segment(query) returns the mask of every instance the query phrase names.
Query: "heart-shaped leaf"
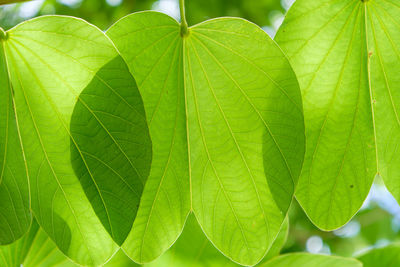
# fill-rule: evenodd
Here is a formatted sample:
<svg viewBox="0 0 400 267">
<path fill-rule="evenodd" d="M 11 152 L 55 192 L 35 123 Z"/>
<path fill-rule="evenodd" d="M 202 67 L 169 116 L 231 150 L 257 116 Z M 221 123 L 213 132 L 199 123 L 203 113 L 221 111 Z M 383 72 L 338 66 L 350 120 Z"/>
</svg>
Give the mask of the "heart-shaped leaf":
<svg viewBox="0 0 400 267">
<path fill-rule="evenodd" d="M 278 232 L 287 212 L 302 164 L 304 144 L 302 105 L 296 77 L 283 53 L 262 29 L 247 21 L 235 18 L 221 18 L 208 21 L 190 28 L 188 35 L 180 34 L 180 24 L 166 15 L 154 12 L 142 12 L 127 16 L 115 24 L 108 32 L 136 79 L 143 98 L 153 144 L 153 160 L 150 176 L 145 188 L 133 229 L 123 247 L 130 257 L 138 262 L 149 262 L 157 257 L 173 244 L 180 234 L 189 211 L 193 210 L 204 232 L 214 245 L 226 255 L 240 264 L 253 265 L 260 261 L 270 247 Z"/>
<path fill-rule="evenodd" d="M 397 148 L 400 144 L 400 126 L 398 116 L 400 105 L 400 77 L 398 73 L 400 66 L 400 35 L 398 34 L 400 22 L 400 6 L 398 2 L 391 0 L 313 1 L 299 0 L 292 6 L 275 39 L 289 57 L 298 77 L 303 96 L 307 143 L 305 161 L 296 195 L 300 203 L 312 221 L 319 227 L 326 230 L 332 230 L 345 224 L 360 208 L 368 193 L 377 171 L 383 178 L 390 192 L 399 200 L 400 196 L 400 152 Z"/>
</svg>

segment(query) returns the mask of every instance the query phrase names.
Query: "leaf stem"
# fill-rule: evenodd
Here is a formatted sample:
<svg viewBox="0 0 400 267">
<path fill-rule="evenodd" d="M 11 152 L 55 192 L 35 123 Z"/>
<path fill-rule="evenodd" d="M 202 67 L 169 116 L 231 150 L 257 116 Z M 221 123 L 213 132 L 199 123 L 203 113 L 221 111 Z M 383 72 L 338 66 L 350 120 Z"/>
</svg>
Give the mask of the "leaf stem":
<svg viewBox="0 0 400 267">
<path fill-rule="evenodd" d="M 183 0 L 179 0 L 180 11 L 181 23 L 181 36 L 184 37 L 188 35 L 189 33 L 188 25 L 186 20 L 185 11 L 185 1 Z"/>
<path fill-rule="evenodd" d="M 7 33 L 3 30 L 4 29 L 0 27 L 0 42 L 2 40 L 6 40 L 7 38 Z"/>
</svg>

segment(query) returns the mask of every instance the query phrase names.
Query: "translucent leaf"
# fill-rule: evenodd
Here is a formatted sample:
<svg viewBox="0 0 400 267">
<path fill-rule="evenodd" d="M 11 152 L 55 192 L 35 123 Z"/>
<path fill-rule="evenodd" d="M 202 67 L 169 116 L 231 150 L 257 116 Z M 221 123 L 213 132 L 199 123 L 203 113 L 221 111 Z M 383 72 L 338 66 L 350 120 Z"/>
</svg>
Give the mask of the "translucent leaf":
<svg viewBox="0 0 400 267">
<path fill-rule="evenodd" d="M 195 267 L 208 266 L 239 266 L 222 255 L 211 243 L 204 234 L 193 214 L 190 214 L 188 218 L 183 232 L 175 244 L 164 254 L 156 260 L 143 266 L 150 267 L 165 267 L 172 266 L 180 267 L 191 266 Z"/>
<path fill-rule="evenodd" d="M 362 263 L 352 258 L 347 258 L 334 256 L 320 255 L 316 254 L 298 253 L 293 253 L 291 254 L 286 254 L 276 257 L 269 261 L 264 264 L 260 265 L 260 267 L 298 267 L 302 266 L 313 267 L 332 267 L 336 266 L 345 267 L 363 267 Z"/>
<path fill-rule="evenodd" d="M 142 102 L 134 80 L 124 62 L 109 39 L 98 29 L 81 20 L 68 17 L 54 16 L 47 16 L 22 23 L 9 31 L 3 39 L 5 57 L 7 61 L 11 87 L 0 87 L 13 93 L 14 109 L 13 116 L 16 120 L 28 171 L 31 193 L 31 207 L 39 224 L 47 233 L 61 250 L 73 260 L 85 266 L 101 265 L 117 251 L 113 239 L 120 244 L 124 241 L 130 230 L 135 217 L 143 186 L 149 171 L 151 158 L 151 145 Z M 17 153 L 19 147 L 15 145 L 11 150 Z"/>
<path fill-rule="evenodd" d="M 400 196 L 400 153 L 397 148 L 400 138 L 400 126 L 397 114 L 400 107 L 400 78 L 397 71 L 400 67 L 400 37 L 398 33 L 400 20 L 400 7 L 397 1 L 389 0 L 315 1 L 298 0 L 292 7 L 277 35 L 276 40 L 288 56 L 297 74 L 303 95 L 307 145 L 304 165 L 296 194 L 297 199 L 313 222 L 322 229 L 333 230 L 347 223 L 361 206 L 369 191 L 373 180 L 377 172 L 382 176 L 390 192 L 399 200 Z"/>
<path fill-rule="evenodd" d="M 31 220 L 31 215 L 29 209 L 29 187 L 25 162 L 20 139 L 17 122 L 14 111 L 15 106 L 12 97 L 12 86 L 9 79 L 8 64 L 5 54 L 4 43 L 0 37 L 0 133 L 0 245 L 8 244 L 13 242 L 19 238 L 28 230 Z"/>
<path fill-rule="evenodd" d="M 137 262 L 149 262 L 161 255 L 179 236 L 189 211 L 192 209 L 206 235 L 215 246 L 231 259 L 241 264 L 254 265 L 262 259 L 276 237 L 289 207 L 302 163 L 304 145 L 302 107 L 301 98 L 296 78 L 285 56 L 263 30 L 245 20 L 233 18 L 214 19 L 191 27 L 188 36 L 180 36 L 180 25 L 167 15 L 154 12 L 141 12 L 126 17 L 115 24 L 108 32 L 136 79 L 143 98 L 153 144 L 153 160 L 149 179 L 145 188 L 133 229 L 123 246 L 126 253 Z"/>
<path fill-rule="evenodd" d="M 54 243 L 43 230 L 39 226 L 34 220 L 28 233 L 22 238 L 13 244 L 6 246 L 0 246 L 0 265 L 10 267 L 18 267 L 22 266 L 27 267 L 78 267 L 79 265 L 74 263 L 60 251 L 58 249 Z M 122 251 L 119 251 L 103 266 L 108 267 L 131 267 L 138 266 L 125 255 Z"/>
<path fill-rule="evenodd" d="M 263 263 L 280 254 L 281 249 L 283 248 L 287 240 L 289 233 L 289 217 L 287 216 L 283 224 L 282 225 L 281 229 L 273 244 L 267 254 L 260 263 Z"/>
<path fill-rule="evenodd" d="M 395 267 L 400 265 L 400 245 L 395 243 L 381 248 L 372 249 L 369 251 L 358 257 L 358 259 L 362 262 L 364 267 L 371 267 L 380 266 L 391 267 Z"/>
<path fill-rule="evenodd" d="M 219 252 L 207 238 L 204 234 L 193 214 L 191 214 L 187 219 L 184 230 L 179 238 L 169 250 L 156 260 L 143 266 L 150 267 L 161 267 L 176 266 L 174 267 L 196 266 L 200 267 L 205 266 L 209 267 L 213 266 L 217 267 L 222 266 L 241 266 L 231 261 Z M 279 233 L 267 255 L 261 262 L 260 264 L 279 254 L 279 252 L 282 247 L 288 233 L 288 219 L 286 219 Z"/>
</svg>

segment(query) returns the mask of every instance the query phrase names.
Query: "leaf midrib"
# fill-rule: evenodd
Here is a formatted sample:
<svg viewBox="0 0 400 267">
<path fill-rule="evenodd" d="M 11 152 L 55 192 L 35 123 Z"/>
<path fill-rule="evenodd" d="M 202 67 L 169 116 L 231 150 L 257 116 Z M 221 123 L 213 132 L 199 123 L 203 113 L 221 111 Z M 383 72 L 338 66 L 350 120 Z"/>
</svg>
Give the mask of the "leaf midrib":
<svg viewBox="0 0 400 267">
<path fill-rule="evenodd" d="M 270 237 L 269 228 L 269 223 L 265 211 L 264 206 L 262 203 L 259 191 L 256 184 L 255 179 L 251 171 L 247 161 L 244 156 L 241 148 L 234 134 L 232 129 L 222 108 L 218 100 L 213 87 L 212 86 L 206 71 L 205 70 L 197 51 L 195 47 L 192 42 L 193 51 L 194 50 L 199 63 L 205 76 L 210 90 L 216 103 L 219 110 L 229 130 L 229 131 L 242 160 L 246 167 L 247 171 L 251 178 L 253 188 L 256 193 L 259 206 L 261 208 L 263 216 L 267 231 L 267 236 Z M 229 73 L 219 60 L 215 57 L 202 41 L 193 35 L 191 36 L 197 40 L 200 44 L 214 60 L 219 66 L 238 88 L 246 99 L 252 106 L 255 111 L 258 112 L 258 110 L 253 106 L 248 97 L 244 92 L 237 82 Z M 265 122 L 261 116 L 261 114 L 257 113 L 262 120 L 265 124 Z M 271 130 L 268 128 L 269 132 Z M 295 182 L 292 180 L 293 184 Z"/>
<path fill-rule="evenodd" d="M 187 58 L 188 62 L 187 61 L 189 74 L 191 78 L 192 90 L 193 95 L 195 104 L 195 108 L 197 116 L 197 120 L 200 130 L 203 144 L 209 161 L 214 173 L 223 192 L 225 197 L 228 202 L 234 216 L 237 224 L 239 227 L 242 237 L 245 242 L 246 248 L 249 253 L 250 249 L 248 244 L 247 237 L 245 236 L 243 228 L 232 205 L 232 202 L 229 197 L 220 178 L 212 161 L 211 158 L 205 138 L 205 137 L 202 125 L 200 121 L 201 121 L 197 102 L 196 92 L 194 84 L 193 75 L 191 68 L 190 58 L 188 53 L 189 52 L 185 51 L 187 55 L 185 55 L 185 58 Z M 186 85 L 184 90 L 186 91 Z M 186 117 L 188 117 L 188 114 L 186 114 Z"/>
</svg>

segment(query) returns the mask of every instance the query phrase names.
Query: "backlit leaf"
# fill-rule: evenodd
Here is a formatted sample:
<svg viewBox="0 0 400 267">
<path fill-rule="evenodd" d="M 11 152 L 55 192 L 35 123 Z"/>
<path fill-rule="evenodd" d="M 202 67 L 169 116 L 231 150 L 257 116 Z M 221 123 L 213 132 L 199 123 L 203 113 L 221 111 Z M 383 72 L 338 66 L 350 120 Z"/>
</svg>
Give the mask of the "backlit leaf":
<svg viewBox="0 0 400 267">
<path fill-rule="evenodd" d="M 5 56 L 4 43 L 0 36 L 0 130 L 0 245 L 8 244 L 13 242 L 22 236 L 28 229 L 31 221 L 31 217 L 29 209 L 29 188 L 26 167 L 18 130 L 14 109 L 15 108 L 12 97 L 12 86 L 9 79 L 8 64 Z"/>
<path fill-rule="evenodd" d="M 221 252 L 216 249 L 204 234 L 193 214 L 190 214 L 186 222 L 185 227 L 181 235 L 171 248 L 158 259 L 143 266 L 150 267 L 169 267 L 167 266 L 183 267 L 187 266 L 198 267 L 206 266 L 210 267 L 225 266 L 239 266 L 221 254 Z"/>
<path fill-rule="evenodd" d="M 281 249 L 283 248 L 287 240 L 289 232 L 289 217 L 287 217 L 282 225 L 281 229 L 273 244 L 267 254 L 260 263 L 263 263 L 280 254 Z"/>
<path fill-rule="evenodd" d="M 363 267 L 362 263 L 356 260 L 356 259 L 332 256 L 314 254 L 300 253 L 294 253 L 290 254 L 286 254 L 276 257 L 264 264 L 260 265 L 260 267 L 297 267 L 301 266 L 314 267 Z"/>
<path fill-rule="evenodd" d="M 76 264 L 69 259 L 60 251 L 58 249 L 54 243 L 43 230 L 39 226 L 34 220 L 28 233 L 22 238 L 13 244 L 6 246 L 0 246 L 0 266 L 9 267 L 18 267 L 22 266 L 27 267 L 77 267 L 81 265 Z M 104 266 L 107 267 L 133 267 L 138 265 L 128 258 L 120 249 Z"/>
<path fill-rule="evenodd" d="M 345 224 L 360 208 L 370 189 L 374 177 L 377 172 L 382 176 L 390 192 L 399 200 L 400 196 L 400 152 L 397 148 L 400 140 L 400 126 L 398 117 L 400 98 L 400 77 L 398 73 L 400 66 L 400 34 L 400 4 L 394 0 L 362 0 L 340 1 L 336 0 L 314 1 L 298 0 L 292 7 L 277 35 L 276 40 L 289 57 L 298 77 L 303 96 L 307 144 L 305 160 L 296 195 L 298 200 L 312 221 L 319 227 L 326 230 L 333 230 Z"/>
<path fill-rule="evenodd" d="M 181 235 L 171 248 L 158 259 L 148 264 L 143 265 L 146 267 L 161 267 L 176 266 L 174 267 L 196 266 L 200 267 L 205 266 L 209 267 L 213 266 L 217 267 L 222 266 L 241 266 L 231 261 L 217 250 L 204 234 L 193 214 L 190 214 L 187 220 L 183 231 Z M 265 258 L 257 266 L 261 265 L 262 263 L 279 254 L 279 252 L 282 247 L 288 233 L 288 219 L 286 219 L 278 235 Z"/>
<path fill-rule="evenodd" d="M 142 189 L 150 168 L 151 154 L 151 145 L 143 105 L 134 80 L 124 62 L 109 39 L 97 28 L 81 20 L 68 17 L 48 16 L 22 23 L 9 31 L 3 43 L 14 100 L 15 111 L 13 115 L 17 120 L 30 181 L 32 210 L 39 224 L 55 242 L 62 252 L 78 263 L 87 266 L 102 264 L 112 256 L 116 249 L 113 239 L 120 244 L 124 241 L 130 230 L 135 217 Z M 2 87 L 1 90 L 7 90 L 11 92 L 11 87 Z M 17 152 L 19 147 L 15 145 L 11 150 Z"/>
<path fill-rule="evenodd" d="M 153 161 L 149 180 L 145 188 L 133 229 L 122 248 L 136 262 L 148 262 L 154 260 L 173 244 L 181 232 L 188 213 L 192 209 L 206 235 L 215 246 L 231 259 L 242 264 L 253 265 L 260 261 L 270 247 L 280 228 L 290 204 L 302 163 L 304 145 L 302 107 L 301 98 L 296 78 L 285 56 L 267 34 L 258 27 L 242 19 L 230 18 L 215 19 L 191 27 L 188 36 L 181 37 L 179 24 L 168 16 L 154 12 L 141 12 L 126 17 L 115 24 L 108 32 L 136 79 L 143 98 L 153 144 Z"/>
<path fill-rule="evenodd" d="M 362 262 L 364 267 L 373 267 L 380 266 L 391 267 L 395 267 L 400 266 L 400 245 L 398 244 L 392 244 L 385 247 L 374 249 L 373 249 L 358 257 L 358 259 Z"/>
</svg>

